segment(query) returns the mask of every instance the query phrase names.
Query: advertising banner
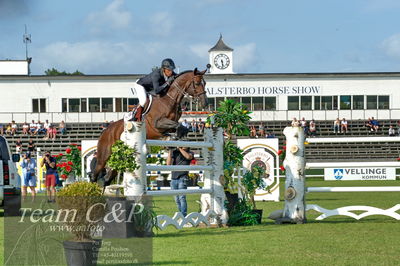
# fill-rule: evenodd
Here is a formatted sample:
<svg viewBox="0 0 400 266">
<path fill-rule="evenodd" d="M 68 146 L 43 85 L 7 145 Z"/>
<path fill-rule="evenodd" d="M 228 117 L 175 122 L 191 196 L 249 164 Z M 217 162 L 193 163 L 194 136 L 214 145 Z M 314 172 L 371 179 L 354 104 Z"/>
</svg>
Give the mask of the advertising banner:
<svg viewBox="0 0 400 266">
<path fill-rule="evenodd" d="M 396 180 L 396 173 L 395 168 L 376 167 L 374 168 L 324 168 L 324 176 L 325 180 Z"/>
</svg>

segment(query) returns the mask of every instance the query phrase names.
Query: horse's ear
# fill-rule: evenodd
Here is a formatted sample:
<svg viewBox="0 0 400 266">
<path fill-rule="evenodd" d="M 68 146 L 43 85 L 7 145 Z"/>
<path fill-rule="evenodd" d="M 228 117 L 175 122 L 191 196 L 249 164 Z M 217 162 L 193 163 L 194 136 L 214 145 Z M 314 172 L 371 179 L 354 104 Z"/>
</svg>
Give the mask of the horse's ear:
<svg viewBox="0 0 400 266">
<path fill-rule="evenodd" d="M 206 73 L 207 69 L 198 73 L 200 75 L 204 75 Z"/>
<path fill-rule="evenodd" d="M 193 72 L 195 74 L 193 75 L 198 75 L 198 71 L 197 67 L 196 67 Z"/>
</svg>

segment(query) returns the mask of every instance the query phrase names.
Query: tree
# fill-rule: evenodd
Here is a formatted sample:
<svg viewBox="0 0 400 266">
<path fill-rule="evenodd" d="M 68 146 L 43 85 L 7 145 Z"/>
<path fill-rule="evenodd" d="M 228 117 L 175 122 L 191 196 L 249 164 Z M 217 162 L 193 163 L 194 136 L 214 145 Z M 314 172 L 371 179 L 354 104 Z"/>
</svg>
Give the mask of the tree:
<svg viewBox="0 0 400 266">
<path fill-rule="evenodd" d="M 72 73 L 67 73 L 69 72 L 63 71 L 61 72 L 54 68 L 50 69 L 47 69 L 45 72 L 46 75 L 49 76 L 60 76 L 72 75 L 74 76 L 79 75 L 83 75 L 85 74 L 77 70 L 76 71 Z"/>
</svg>

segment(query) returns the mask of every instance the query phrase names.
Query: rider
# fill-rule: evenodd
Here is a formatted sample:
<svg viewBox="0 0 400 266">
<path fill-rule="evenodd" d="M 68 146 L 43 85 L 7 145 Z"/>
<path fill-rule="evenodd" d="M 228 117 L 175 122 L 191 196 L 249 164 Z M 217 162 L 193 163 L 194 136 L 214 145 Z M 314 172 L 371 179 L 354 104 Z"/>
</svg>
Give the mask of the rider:
<svg viewBox="0 0 400 266">
<path fill-rule="evenodd" d="M 176 76 L 176 73 L 174 72 L 175 64 L 173 60 L 169 58 L 163 60 L 161 64 L 161 68 L 156 68 L 154 71 L 138 80 L 135 86 L 136 91 L 139 102 L 139 106 L 137 107 L 135 115 L 133 119 L 136 121 L 141 121 L 144 107 L 147 99 L 147 93 L 154 95 L 160 94 L 170 87 Z"/>
</svg>

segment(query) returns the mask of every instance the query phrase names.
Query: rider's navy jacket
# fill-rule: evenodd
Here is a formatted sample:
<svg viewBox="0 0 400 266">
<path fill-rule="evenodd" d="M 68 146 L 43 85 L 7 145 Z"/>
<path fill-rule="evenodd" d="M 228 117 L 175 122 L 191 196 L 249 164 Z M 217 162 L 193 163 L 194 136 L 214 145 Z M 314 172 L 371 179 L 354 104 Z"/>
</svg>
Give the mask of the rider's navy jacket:
<svg viewBox="0 0 400 266">
<path fill-rule="evenodd" d="M 161 69 L 155 69 L 154 71 L 147 75 L 141 78 L 137 81 L 138 84 L 143 86 L 146 90 L 148 92 L 152 94 L 159 94 L 165 89 L 170 86 L 169 85 L 166 81 Z M 176 76 L 175 72 L 174 74 L 173 72 L 173 76 Z"/>
</svg>

